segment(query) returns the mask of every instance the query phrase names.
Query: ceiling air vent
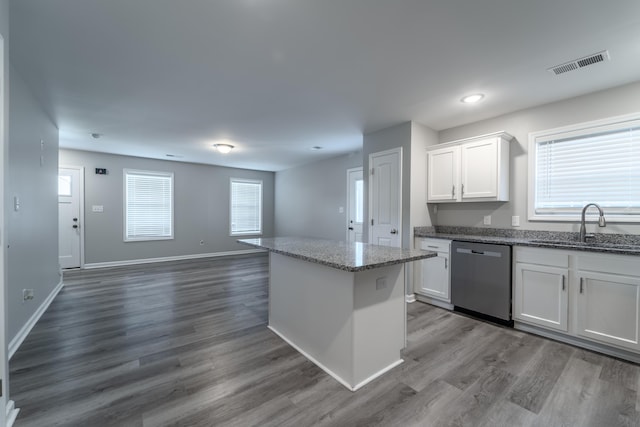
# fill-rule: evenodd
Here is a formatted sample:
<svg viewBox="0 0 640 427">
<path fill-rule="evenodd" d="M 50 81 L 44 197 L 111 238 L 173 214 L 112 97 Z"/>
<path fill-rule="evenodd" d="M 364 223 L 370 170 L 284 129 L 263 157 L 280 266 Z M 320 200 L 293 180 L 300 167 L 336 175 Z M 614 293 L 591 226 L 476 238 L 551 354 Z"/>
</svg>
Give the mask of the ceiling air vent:
<svg viewBox="0 0 640 427">
<path fill-rule="evenodd" d="M 562 64 L 550 68 L 547 70 L 557 75 L 562 74 L 571 71 L 579 69 L 590 65 L 609 60 L 609 56 L 608 51 L 605 50 L 597 53 Z"/>
</svg>

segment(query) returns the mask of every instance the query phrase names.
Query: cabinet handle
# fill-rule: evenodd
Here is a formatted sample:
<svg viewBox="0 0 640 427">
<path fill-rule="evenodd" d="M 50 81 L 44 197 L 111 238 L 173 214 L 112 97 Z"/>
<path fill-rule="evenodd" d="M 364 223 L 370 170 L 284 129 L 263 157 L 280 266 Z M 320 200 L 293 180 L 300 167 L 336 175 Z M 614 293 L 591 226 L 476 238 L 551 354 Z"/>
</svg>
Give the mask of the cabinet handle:
<svg viewBox="0 0 640 427">
<path fill-rule="evenodd" d="M 427 246 L 428 248 L 432 248 L 436 249 L 440 248 L 438 246 L 428 245 Z"/>
<path fill-rule="evenodd" d="M 452 188 L 452 198 L 455 198 L 455 185 L 453 185 Z"/>
<path fill-rule="evenodd" d="M 565 275 L 562 275 L 562 291 L 565 291 Z"/>
<path fill-rule="evenodd" d="M 584 280 L 581 276 L 580 281 L 580 289 L 579 291 L 582 295 L 583 291 L 583 282 Z"/>
<path fill-rule="evenodd" d="M 461 187 L 461 196 L 464 196 L 464 184 L 462 184 Z"/>
<path fill-rule="evenodd" d="M 446 258 L 444 258 L 445 264 L 445 269 L 449 268 L 448 267 L 448 259 Z"/>
</svg>

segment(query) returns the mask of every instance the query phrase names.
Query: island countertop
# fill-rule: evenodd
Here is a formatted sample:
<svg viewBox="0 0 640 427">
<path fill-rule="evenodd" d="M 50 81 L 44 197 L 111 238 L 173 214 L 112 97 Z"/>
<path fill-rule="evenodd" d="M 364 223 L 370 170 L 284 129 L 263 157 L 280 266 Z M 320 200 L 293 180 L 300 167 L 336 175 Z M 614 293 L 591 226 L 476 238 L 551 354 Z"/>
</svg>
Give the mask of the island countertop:
<svg viewBox="0 0 640 427">
<path fill-rule="evenodd" d="M 273 238 L 263 238 L 241 239 L 237 242 L 256 247 L 280 254 L 350 272 L 355 272 L 377 268 L 390 265 L 409 262 L 437 256 L 435 252 L 430 251 L 406 249 L 355 242 L 349 242 L 307 238 L 287 237 L 277 237 Z"/>
</svg>

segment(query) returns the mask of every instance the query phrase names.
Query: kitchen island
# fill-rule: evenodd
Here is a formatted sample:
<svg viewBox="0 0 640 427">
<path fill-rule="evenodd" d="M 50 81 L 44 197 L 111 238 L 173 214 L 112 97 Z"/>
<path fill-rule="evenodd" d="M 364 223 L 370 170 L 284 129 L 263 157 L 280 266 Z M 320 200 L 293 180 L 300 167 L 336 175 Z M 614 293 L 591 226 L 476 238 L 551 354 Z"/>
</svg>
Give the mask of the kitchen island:
<svg viewBox="0 0 640 427">
<path fill-rule="evenodd" d="M 269 304 L 269 328 L 310 360 L 353 392 L 401 363 L 401 351 L 405 344 L 406 314 L 404 280 L 405 263 L 436 256 L 434 252 L 396 248 L 366 244 L 302 238 L 267 238 L 263 239 L 244 239 L 239 242 L 270 251 Z"/>
</svg>

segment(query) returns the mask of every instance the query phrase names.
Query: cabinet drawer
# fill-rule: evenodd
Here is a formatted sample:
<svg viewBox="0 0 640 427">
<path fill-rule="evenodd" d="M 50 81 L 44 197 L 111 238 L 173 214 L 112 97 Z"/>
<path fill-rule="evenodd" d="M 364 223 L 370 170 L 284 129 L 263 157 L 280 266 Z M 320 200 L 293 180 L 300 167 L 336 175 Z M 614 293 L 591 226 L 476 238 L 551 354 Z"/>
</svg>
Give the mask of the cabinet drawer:
<svg viewBox="0 0 640 427">
<path fill-rule="evenodd" d="M 543 249 L 527 247 L 519 247 L 517 246 L 513 248 L 513 256 L 515 261 L 531 264 L 545 265 L 559 267 L 568 268 L 569 264 L 569 254 L 561 250 L 553 249 Z"/>
<path fill-rule="evenodd" d="M 425 250 L 440 252 L 444 252 L 449 253 L 450 249 L 451 241 L 449 240 L 430 238 L 422 238 L 419 245 L 420 249 Z"/>
<path fill-rule="evenodd" d="M 586 271 L 601 272 L 631 276 L 640 276 L 640 257 L 635 256 L 613 255 L 598 253 L 581 254 L 577 258 L 577 264 L 578 270 Z"/>
</svg>

